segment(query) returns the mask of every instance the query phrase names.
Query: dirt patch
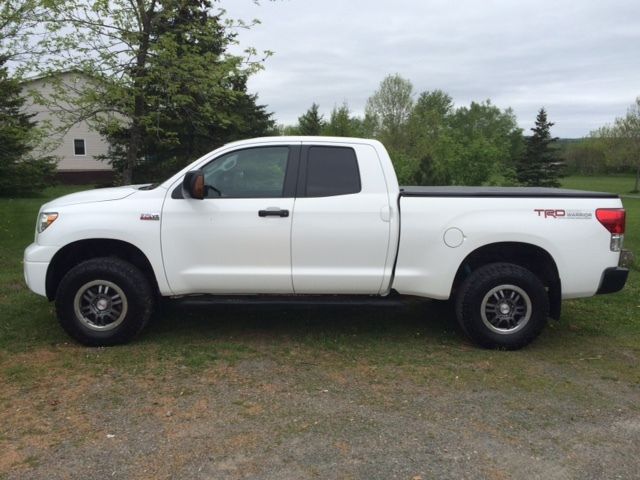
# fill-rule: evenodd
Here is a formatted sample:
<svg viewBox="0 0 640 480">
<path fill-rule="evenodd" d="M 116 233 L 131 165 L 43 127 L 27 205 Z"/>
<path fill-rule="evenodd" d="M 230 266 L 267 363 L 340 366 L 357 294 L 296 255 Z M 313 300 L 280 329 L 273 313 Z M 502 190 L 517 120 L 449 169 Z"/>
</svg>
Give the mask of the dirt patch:
<svg viewBox="0 0 640 480">
<path fill-rule="evenodd" d="M 26 458 L 24 454 L 18 451 L 18 447 L 6 441 L 2 441 L 4 442 L 0 442 L 0 472 L 4 472 L 5 474 L 24 462 Z"/>
</svg>

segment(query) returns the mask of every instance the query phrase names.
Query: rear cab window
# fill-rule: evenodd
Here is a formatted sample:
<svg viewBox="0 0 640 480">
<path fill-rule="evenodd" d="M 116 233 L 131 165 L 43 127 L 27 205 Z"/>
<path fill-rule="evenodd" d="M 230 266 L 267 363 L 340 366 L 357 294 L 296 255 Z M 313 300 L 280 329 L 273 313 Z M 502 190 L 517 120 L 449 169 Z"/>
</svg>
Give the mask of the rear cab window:
<svg viewBox="0 0 640 480">
<path fill-rule="evenodd" d="M 321 146 L 310 146 L 308 152 L 306 165 L 305 196 L 310 197 L 319 197 L 353 194 L 361 192 L 361 181 L 356 154 L 353 148 L 347 147 Z"/>
</svg>

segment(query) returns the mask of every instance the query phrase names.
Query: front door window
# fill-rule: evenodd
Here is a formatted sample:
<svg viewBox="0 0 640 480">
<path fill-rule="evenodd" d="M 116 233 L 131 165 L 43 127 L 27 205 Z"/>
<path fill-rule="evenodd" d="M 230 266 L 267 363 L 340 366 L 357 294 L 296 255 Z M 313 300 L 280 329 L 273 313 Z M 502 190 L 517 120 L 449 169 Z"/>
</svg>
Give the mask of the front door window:
<svg viewBox="0 0 640 480">
<path fill-rule="evenodd" d="M 290 147 L 282 146 L 245 149 L 229 153 L 218 158 L 204 167 L 205 183 L 208 187 L 207 198 L 223 197 L 238 198 L 277 198 L 283 196 L 285 178 Z"/>
</svg>

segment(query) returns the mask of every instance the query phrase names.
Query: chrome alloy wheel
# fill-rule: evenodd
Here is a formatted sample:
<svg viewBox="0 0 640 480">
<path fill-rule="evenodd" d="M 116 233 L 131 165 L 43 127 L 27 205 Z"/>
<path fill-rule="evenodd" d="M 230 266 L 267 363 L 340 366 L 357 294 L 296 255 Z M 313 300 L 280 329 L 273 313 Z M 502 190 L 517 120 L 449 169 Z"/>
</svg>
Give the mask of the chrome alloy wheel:
<svg viewBox="0 0 640 480">
<path fill-rule="evenodd" d="M 492 331 L 499 334 L 511 334 L 522 329 L 530 320 L 532 312 L 532 303 L 528 294 L 520 287 L 513 285 L 506 284 L 497 286 L 490 290 L 484 297 L 481 306 L 481 317 L 484 324 Z"/>
<path fill-rule="evenodd" d="M 112 282 L 105 280 L 94 280 L 83 285 L 79 288 L 74 298 L 74 308 L 76 316 L 84 325 L 90 329 L 98 331 L 106 331 L 111 330 L 120 325 L 126 316 L 128 309 L 127 299 L 121 288 Z"/>
</svg>

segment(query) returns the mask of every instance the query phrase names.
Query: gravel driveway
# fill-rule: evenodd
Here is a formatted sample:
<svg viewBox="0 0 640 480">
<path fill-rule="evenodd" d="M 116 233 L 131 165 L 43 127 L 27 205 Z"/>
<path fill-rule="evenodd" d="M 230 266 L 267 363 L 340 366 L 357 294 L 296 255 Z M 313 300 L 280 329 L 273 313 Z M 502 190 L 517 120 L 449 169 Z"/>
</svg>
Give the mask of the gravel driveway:
<svg viewBox="0 0 640 480">
<path fill-rule="evenodd" d="M 632 479 L 640 477 L 640 380 L 637 376 L 638 349 L 625 348 L 610 359 L 597 346 L 564 349 L 557 335 L 571 335 L 571 329 L 547 334 L 530 348 L 519 352 L 489 352 L 469 346 L 443 320 L 425 324 L 413 310 L 347 309 L 298 310 L 265 316 L 263 308 L 237 306 L 219 310 L 215 320 L 204 322 L 209 314 L 187 308 L 182 325 L 160 319 L 140 343 L 115 349 L 89 349 L 63 343 L 0 357 L 6 374 L 0 396 L 0 477 L 12 479 L 121 478 L 240 479 L 361 478 L 374 479 Z M 621 370 L 608 375 L 606 361 L 615 361 Z M 244 322 L 231 322 L 240 315 Z"/>
</svg>

